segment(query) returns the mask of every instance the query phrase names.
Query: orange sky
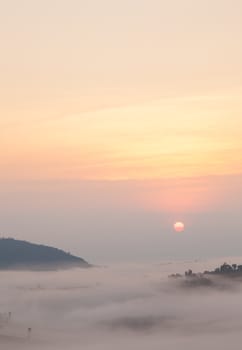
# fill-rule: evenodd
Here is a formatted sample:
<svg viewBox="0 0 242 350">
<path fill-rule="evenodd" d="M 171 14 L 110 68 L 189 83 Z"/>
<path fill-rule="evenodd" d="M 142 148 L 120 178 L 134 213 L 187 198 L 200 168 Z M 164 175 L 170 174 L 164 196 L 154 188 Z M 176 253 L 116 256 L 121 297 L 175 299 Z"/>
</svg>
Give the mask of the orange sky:
<svg viewBox="0 0 242 350">
<path fill-rule="evenodd" d="M 242 131 L 242 53 L 241 46 L 242 22 L 242 3 L 236 0 L 231 3 L 225 0 L 201 1 L 131 1 L 114 2 L 110 0 L 99 1 L 93 0 L 92 6 L 81 1 L 71 0 L 70 4 L 63 0 L 58 2 L 44 0 L 38 3 L 27 0 L 22 3 L 13 0 L 4 4 L 0 16 L 2 54 L 0 58 L 2 70 L 0 89 L 2 100 L 0 107 L 0 179 L 4 181 L 95 180 L 141 180 L 150 181 L 152 193 L 152 181 L 188 179 L 225 175 L 242 174 Z M 179 204 L 188 196 L 186 186 L 179 184 Z M 190 196 L 202 197 L 204 192 L 197 187 Z M 174 196 L 168 188 L 165 193 L 170 202 L 174 202 Z"/>
<path fill-rule="evenodd" d="M 237 174 L 242 172 L 242 164 L 239 160 L 242 149 L 242 140 L 241 136 L 242 124 L 242 103 L 239 95 L 223 96 L 183 98 L 168 98 L 137 105 L 102 109 L 92 112 L 66 116 L 54 119 L 38 119 L 16 120 L 9 124 L 6 122 L 0 130 L 1 140 L 0 159 L 2 171 L 1 178 L 24 179 L 64 179 L 123 180 L 132 179 L 136 180 L 202 176 L 213 175 Z"/>
</svg>

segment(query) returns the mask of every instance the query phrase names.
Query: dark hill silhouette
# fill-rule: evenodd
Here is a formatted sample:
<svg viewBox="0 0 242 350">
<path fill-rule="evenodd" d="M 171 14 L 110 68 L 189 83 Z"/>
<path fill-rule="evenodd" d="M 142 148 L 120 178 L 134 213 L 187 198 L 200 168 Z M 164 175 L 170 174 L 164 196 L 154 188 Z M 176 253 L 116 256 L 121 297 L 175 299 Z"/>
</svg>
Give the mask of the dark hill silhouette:
<svg viewBox="0 0 242 350">
<path fill-rule="evenodd" d="M 10 238 L 2 238 L 0 241 L 0 269 L 9 269 L 13 270 L 17 269 L 34 270 L 45 270 L 60 269 L 76 267 L 82 267 L 86 268 L 91 266 L 83 259 L 79 257 L 74 256 L 59 249 L 43 245 L 34 244 L 26 241 L 17 240 Z"/>
</svg>

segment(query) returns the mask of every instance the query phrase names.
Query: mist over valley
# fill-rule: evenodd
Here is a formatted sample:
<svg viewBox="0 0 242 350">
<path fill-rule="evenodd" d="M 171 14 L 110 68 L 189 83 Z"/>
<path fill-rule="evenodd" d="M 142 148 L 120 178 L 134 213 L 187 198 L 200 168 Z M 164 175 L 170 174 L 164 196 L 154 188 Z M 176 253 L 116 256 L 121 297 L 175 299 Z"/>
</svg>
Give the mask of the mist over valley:
<svg viewBox="0 0 242 350">
<path fill-rule="evenodd" d="M 162 347 L 166 349 L 176 349 L 178 343 L 180 349 L 203 349 L 211 346 L 215 349 L 237 349 L 237 344 L 241 341 L 242 319 L 241 299 L 242 283 L 238 281 L 225 281 L 226 288 L 207 288 L 203 286 L 196 288 L 182 288 L 172 280 L 168 278 L 169 274 L 178 272 L 182 273 L 190 268 L 197 272 L 210 269 L 224 261 L 220 260 L 190 262 L 174 261 L 164 261 L 160 263 L 138 264 L 121 264 L 102 267 L 94 267 L 90 269 L 77 269 L 58 271 L 27 272 L 19 271 L 0 271 L 0 292 L 1 296 L 0 309 L 0 341 L 1 349 L 11 350 L 20 349 L 64 349 L 68 347 L 72 349 L 113 349 L 114 345 L 118 349 L 158 349 Z"/>
</svg>

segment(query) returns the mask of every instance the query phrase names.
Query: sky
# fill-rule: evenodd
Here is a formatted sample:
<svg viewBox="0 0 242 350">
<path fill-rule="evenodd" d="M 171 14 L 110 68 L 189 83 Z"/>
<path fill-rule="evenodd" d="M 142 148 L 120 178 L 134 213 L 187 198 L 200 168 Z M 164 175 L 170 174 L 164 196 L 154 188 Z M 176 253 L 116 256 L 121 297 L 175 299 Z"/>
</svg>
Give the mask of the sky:
<svg viewBox="0 0 242 350">
<path fill-rule="evenodd" d="M 0 233 L 4 235 L 54 245 L 82 256 L 92 262 L 190 257 L 231 255 L 240 253 L 238 247 L 242 242 L 240 210 L 242 203 L 242 51 L 241 43 L 242 29 L 242 4 L 240 0 L 170 0 L 125 0 L 121 1 L 43 0 L 10 0 L 0 4 L 1 79 L 0 84 Z M 172 227 L 176 220 L 183 220 L 187 228 L 183 234 L 174 234 Z"/>
</svg>

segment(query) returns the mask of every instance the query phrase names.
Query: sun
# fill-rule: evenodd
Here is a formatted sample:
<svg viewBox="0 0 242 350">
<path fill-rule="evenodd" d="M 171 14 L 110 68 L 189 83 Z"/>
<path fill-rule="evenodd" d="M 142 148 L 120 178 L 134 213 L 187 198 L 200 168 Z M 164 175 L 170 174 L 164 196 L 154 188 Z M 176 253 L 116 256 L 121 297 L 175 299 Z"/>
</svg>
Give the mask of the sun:
<svg viewBox="0 0 242 350">
<path fill-rule="evenodd" d="M 185 226 L 183 222 L 178 222 L 174 223 L 174 227 L 173 225 L 175 231 L 178 232 L 183 232 L 185 230 Z"/>
</svg>

